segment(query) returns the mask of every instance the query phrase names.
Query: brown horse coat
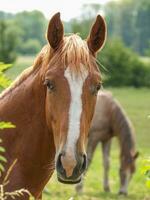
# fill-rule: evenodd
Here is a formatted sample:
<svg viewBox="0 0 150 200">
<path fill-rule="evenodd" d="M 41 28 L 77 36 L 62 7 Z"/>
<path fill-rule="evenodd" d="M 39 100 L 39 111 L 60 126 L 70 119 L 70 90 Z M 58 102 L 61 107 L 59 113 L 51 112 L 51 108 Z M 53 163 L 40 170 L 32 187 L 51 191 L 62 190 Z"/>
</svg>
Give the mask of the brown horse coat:
<svg viewBox="0 0 150 200">
<path fill-rule="evenodd" d="M 100 87 L 101 78 L 96 61 L 96 53 L 104 45 L 106 34 L 106 24 L 102 17 L 98 15 L 92 27 L 87 40 L 82 40 L 78 35 L 74 34 L 68 36 L 64 36 L 64 29 L 60 17 L 60 13 L 56 13 L 51 19 L 48 26 L 47 37 L 48 43 L 40 52 L 32 67 L 25 70 L 17 80 L 7 89 L 0 95 L 0 120 L 13 123 L 17 127 L 13 129 L 5 129 L 0 132 L 0 136 L 3 141 L 2 145 L 6 148 L 5 156 L 7 159 L 5 166 L 5 172 L 0 178 L 0 184 L 2 184 L 7 171 L 14 161 L 17 159 L 16 163 L 9 175 L 9 183 L 4 187 L 5 191 L 10 192 L 18 189 L 25 188 L 37 199 L 41 198 L 42 191 L 52 174 L 56 165 L 57 174 L 59 182 L 74 184 L 80 181 L 82 174 L 86 167 L 86 149 L 87 137 L 95 106 L 97 93 Z M 29 199 L 29 195 L 24 195 L 15 199 L 24 200 Z"/>
</svg>

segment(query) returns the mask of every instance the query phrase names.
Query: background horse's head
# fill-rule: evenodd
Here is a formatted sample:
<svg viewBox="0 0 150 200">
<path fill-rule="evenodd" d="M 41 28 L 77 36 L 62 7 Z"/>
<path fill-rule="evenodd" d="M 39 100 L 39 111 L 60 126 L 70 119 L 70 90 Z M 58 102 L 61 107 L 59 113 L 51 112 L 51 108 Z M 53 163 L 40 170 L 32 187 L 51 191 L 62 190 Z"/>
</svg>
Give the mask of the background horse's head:
<svg viewBox="0 0 150 200">
<path fill-rule="evenodd" d="M 89 35 L 88 39 L 84 41 L 77 35 L 64 36 L 64 32 L 63 25 L 60 19 L 60 14 L 56 13 L 52 18 L 49 23 L 47 34 L 47 38 L 50 46 L 51 56 L 45 75 L 45 85 L 47 86 L 46 99 L 46 118 L 49 129 L 53 132 L 54 139 L 56 150 L 56 167 L 58 178 L 58 180 L 64 183 L 76 183 L 80 181 L 82 174 L 86 167 L 86 146 L 89 129 L 95 106 L 97 93 L 100 88 L 101 80 L 100 74 L 96 62 L 96 52 L 103 46 L 106 35 L 106 26 L 102 17 L 98 15 Z"/>
</svg>

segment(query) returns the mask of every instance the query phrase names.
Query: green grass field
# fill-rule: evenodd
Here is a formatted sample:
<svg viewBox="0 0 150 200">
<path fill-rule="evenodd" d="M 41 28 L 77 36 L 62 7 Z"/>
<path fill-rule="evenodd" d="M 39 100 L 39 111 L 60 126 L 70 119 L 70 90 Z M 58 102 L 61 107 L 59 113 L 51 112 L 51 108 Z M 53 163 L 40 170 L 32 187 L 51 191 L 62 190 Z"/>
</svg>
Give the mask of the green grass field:
<svg viewBox="0 0 150 200">
<path fill-rule="evenodd" d="M 75 193 L 74 186 L 64 185 L 58 182 L 55 173 L 46 187 L 46 191 L 44 195 L 44 200 L 68 200 L 72 197 L 74 197 L 74 200 L 117 200 L 115 199 L 124 200 L 122 199 L 131 200 L 150 200 L 150 188 L 145 187 L 145 177 L 141 174 L 141 169 L 143 165 L 143 159 L 150 156 L 150 117 L 148 117 L 150 114 L 150 90 L 145 88 L 140 89 L 130 88 L 104 88 L 109 89 L 120 102 L 126 111 L 130 118 L 135 128 L 136 132 L 137 144 L 137 148 L 140 152 L 140 156 L 137 161 L 137 170 L 129 186 L 129 193 L 128 197 L 122 197 L 117 195 L 119 187 L 119 175 L 118 177 L 119 162 L 118 158 L 119 152 L 115 139 L 112 146 L 111 157 L 110 182 L 111 188 L 111 193 L 104 193 L 102 187 L 102 177 L 103 173 L 101 153 L 100 145 L 97 149 L 93 161 L 87 174 L 85 180 L 85 185 L 83 194 L 79 195 L 79 196 Z M 26 58 L 28 59 L 20 58 L 12 69 L 6 73 L 13 79 L 26 67 L 31 65 L 33 58 L 31 57 Z"/>
<path fill-rule="evenodd" d="M 18 57 L 17 61 L 12 65 L 14 66 L 5 73 L 8 75 L 9 79 L 10 78 L 13 80 L 26 68 L 31 66 L 33 62 L 34 58 L 32 56 L 28 56 L 24 57 L 20 56 L 21 57 Z"/>
</svg>

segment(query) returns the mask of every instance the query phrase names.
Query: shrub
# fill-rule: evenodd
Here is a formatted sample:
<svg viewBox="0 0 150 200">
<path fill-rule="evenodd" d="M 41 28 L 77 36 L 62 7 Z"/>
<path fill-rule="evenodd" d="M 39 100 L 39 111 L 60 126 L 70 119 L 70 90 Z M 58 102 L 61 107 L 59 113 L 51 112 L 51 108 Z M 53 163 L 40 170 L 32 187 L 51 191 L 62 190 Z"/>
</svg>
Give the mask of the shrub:
<svg viewBox="0 0 150 200">
<path fill-rule="evenodd" d="M 106 85 L 119 87 L 120 86 L 131 86 L 138 87 L 145 86 L 149 87 L 150 85 L 150 67 L 146 64 L 142 62 L 137 54 L 136 54 L 130 49 L 125 46 L 121 40 L 117 39 L 112 39 L 114 40 L 109 41 L 104 49 L 101 53 L 99 57 L 101 63 L 107 68 L 108 72 L 105 72 L 105 80 L 104 84 Z"/>
<path fill-rule="evenodd" d="M 17 31 L 12 27 L 14 26 L 8 23 L 8 22 L 4 20 L 0 20 L 0 60 L 6 63 L 11 63 L 15 61 L 17 56 L 16 53 L 17 39 Z"/>
</svg>

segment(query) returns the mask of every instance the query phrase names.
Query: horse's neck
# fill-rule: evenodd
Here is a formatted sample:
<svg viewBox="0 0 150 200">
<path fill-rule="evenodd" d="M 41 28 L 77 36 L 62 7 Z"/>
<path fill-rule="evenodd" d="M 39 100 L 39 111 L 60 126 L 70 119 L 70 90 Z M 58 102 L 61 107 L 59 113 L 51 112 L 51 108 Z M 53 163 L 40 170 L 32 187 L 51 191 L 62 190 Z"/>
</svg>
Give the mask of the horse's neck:
<svg viewBox="0 0 150 200">
<path fill-rule="evenodd" d="M 5 94 L 4 90 L 4 94 L 1 98 L 0 96 L 0 108 L 1 106 L 0 115 L 0 120 L 4 119 L 7 121 L 13 115 L 11 123 L 21 119 L 25 119 L 29 122 L 34 116 L 35 115 L 39 114 L 38 117 L 40 118 L 43 113 L 44 109 L 41 108 L 44 108 L 44 90 L 42 90 L 42 85 L 38 73 L 30 73 L 28 77 L 23 80 L 20 84 L 17 84 L 11 88 Z"/>
<path fill-rule="evenodd" d="M 52 133 L 48 129 L 46 122 L 45 115 L 45 96 L 46 96 L 43 84 L 42 85 L 42 80 L 40 76 L 38 71 L 32 73 L 24 80 L 17 86 L 16 86 L 0 99 L 0 121 L 8 121 L 13 123 L 17 127 L 13 129 L 6 129 L 3 131 L 7 134 L 3 134 L 4 139 L 6 142 L 6 147 L 9 146 L 9 141 L 11 137 L 14 142 L 15 140 L 17 145 L 14 146 L 14 150 L 17 155 L 19 147 L 21 143 L 25 146 L 24 151 L 29 151 L 28 149 L 31 144 L 32 148 L 32 155 L 34 156 L 39 152 L 39 157 L 43 155 L 46 151 L 50 151 L 49 143 L 53 147 L 53 140 Z M 40 145 L 44 148 L 39 148 Z"/>
<path fill-rule="evenodd" d="M 1 135 L 3 141 L 3 145 L 6 150 L 6 154 L 7 162 L 6 170 L 9 168 L 13 161 L 17 158 L 16 172 L 13 173 L 18 175 L 18 180 L 16 176 L 15 178 L 20 184 L 24 184 L 20 181 L 25 181 L 29 188 L 33 188 L 33 191 L 41 190 L 44 186 L 48 180 L 54 169 L 54 162 L 55 150 L 53 136 L 52 132 L 48 128 L 46 123 L 45 114 L 45 100 L 46 92 L 43 85 L 40 77 L 39 72 L 31 74 L 21 83 L 16 86 L 2 96 L 0 100 L 0 120 L 5 121 L 11 122 L 17 126 L 13 129 L 3 129 L 4 134 Z M 20 173 L 27 174 L 29 175 L 24 177 L 24 180 L 20 177 Z M 19 171 L 21 168 L 21 172 Z"/>
<path fill-rule="evenodd" d="M 130 152 L 134 151 L 135 146 L 134 135 L 133 128 L 130 121 L 126 115 L 124 111 L 118 103 L 117 101 L 116 104 L 113 110 L 112 117 L 112 124 L 114 132 L 116 135 L 118 137 L 121 151 L 121 156 L 125 156 L 127 157 L 132 153 Z"/>
</svg>

